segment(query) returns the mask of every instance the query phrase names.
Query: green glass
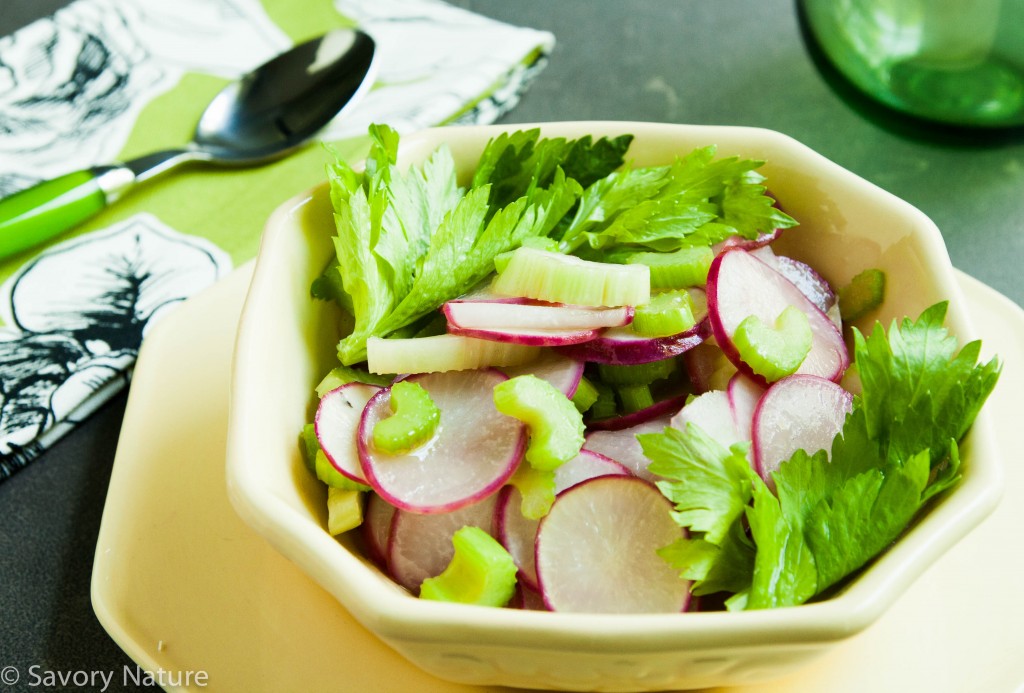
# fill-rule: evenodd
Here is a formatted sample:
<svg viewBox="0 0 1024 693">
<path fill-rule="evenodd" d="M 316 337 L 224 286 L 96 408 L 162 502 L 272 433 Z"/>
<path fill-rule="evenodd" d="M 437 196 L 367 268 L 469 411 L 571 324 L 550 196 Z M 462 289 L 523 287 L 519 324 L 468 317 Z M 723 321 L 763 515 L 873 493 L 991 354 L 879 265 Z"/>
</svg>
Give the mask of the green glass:
<svg viewBox="0 0 1024 693">
<path fill-rule="evenodd" d="M 82 170 L 40 184 L 0 200 L 0 258 L 4 258 L 36 245 L 67 231 L 104 208 L 107 202 L 106 195 L 99 184 L 95 170 Z"/>
<path fill-rule="evenodd" d="M 998 128 L 1024 125 L 1024 0 L 800 0 L 807 27 L 818 47 L 841 74 L 866 94 L 896 110 L 934 121 L 962 126 Z"/>
</svg>

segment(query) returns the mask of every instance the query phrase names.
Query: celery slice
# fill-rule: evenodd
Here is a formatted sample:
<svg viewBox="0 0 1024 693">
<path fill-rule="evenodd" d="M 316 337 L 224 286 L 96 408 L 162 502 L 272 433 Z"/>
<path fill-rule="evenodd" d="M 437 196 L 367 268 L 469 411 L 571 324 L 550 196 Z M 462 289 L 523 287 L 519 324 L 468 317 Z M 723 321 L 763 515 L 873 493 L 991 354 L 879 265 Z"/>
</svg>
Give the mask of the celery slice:
<svg viewBox="0 0 1024 693">
<path fill-rule="evenodd" d="M 370 487 L 355 481 L 342 474 L 330 463 L 323 451 L 318 449 L 315 455 L 314 462 L 317 479 L 324 483 L 330 488 L 349 491 L 368 491 Z"/>
<path fill-rule="evenodd" d="M 630 413 L 644 409 L 654 404 L 653 396 L 650 389 L 649 385 L 643 384 L 639 385 L 620 386 L 616 391 L 625 413 Z"/>
<path fill-rule="evenodd" d="M 655 338 L 680 334 L 696 325 L 692 296 L 683 289 L 653 294 L 649 303 L 635 308 L 634 317 L 631 327 L 634 333 L 642 336 Z"/>
<path fill-rule="evenodd" d="M 643 264 L 650 268 L 651 287 L 655 289 L 659 288 L 676 289 L 706 285 L 708 272 L 715 256 L 711 248 L 706 246 L 684 247 L 672 252 L 635 252 L 626 257 L 626 264 Z"/>
<path fill-rule="evenodd" d="M 517 568 L 513 559 L 500 543 L 480 528 L 472 526 L 465 526 L 455 532 L 452 538 L 454 554 L 449 564 L 442 573 L 423 582 L 420 591 L 420 598 L 431 600 L 500 607 L 505 606 L 513 596 L 515 588 Z"/>
<path fill-rule="evenodd" d="M 798 307 L 792 305 L 784 309 L 776 319 L 774 327 L 766 326 L 756 315 L 750 315 L 741 322 L 735 332 L 733 340 L 741 358 L 756 373 L 773 382 L 796 372 L 812 347 L 813 336 L 808 318 Z"/>
<path fill-rule="evenodd" d="M 372 374 L 362 369 L 342 365 L 334 368 L 323 378 L 316 388 L 317 396 L 322 398 L 326 393 L 350 382 L 357 382 L 376 385 L 384 387 L 390 385 L 394 376 L 390 374 Z"/>
<path fill-rule="evenodd" d="M 598 364 L 598 371 L 604 383 L 613 386 L 649 385 L 654 382 L 668 377 L 677 370 L 677 363 L 674 357 L 642 364 L 624 365 Z"/>
<path fill-rule="evenodd" d="M 619 412 L 614 390 L 609 386 L 602 382 L 595 382 L 594 385 L 598 393 L 598 398 L 588 412 L 593 419 L 601 419 L 610 418 L 614 416 Z"/>
<path fill-rule="evenodd" d="M 838 293 L 840 313 L 842 320 L 854 320 L 861 317 L 879 306 L 883 302 L 885 293 L 886 277 L 883 271 L 876 269 L 866 269 L 855 276 L 847 286 L 840 288 Z"/>
<path fill-rule="evenodd" d="M 592 306 L 619 306 L 644 304 L 650 300 L 650 270 L 644 265 L 620 265 L 587 261 L 576 257 L 524 247 L 514 250 L 505 267 L 492 284 L 492 290 L 501 295 L 532 298 L 552 302 Z"/>
<path fill-rule="evenodd" d="M 332 537 L 360 526 L 363 520 L 362 503 L 362 496 L 360 491 L 330 487 L 328 491 L 327 505 L 328 511 L 328 530 Z"/>
<path fill-rule="evenodd" d="M 567 397 L 550 383 L 532 375 L 521 375 L 501 383 L 494 387 L 494 403 L 499 412 L 524 422 L 530 429 L 530 439 L 525 456 L 530 465 L 541 471 L 549 471 L 572 459 L 579 453 L 584 441 L 584 427 L 581 414 Z"/>
<path fill-rule="evenodd" d="M 374 426 L 372 436 L 374 447 L 388 454 L 398 454 L 407 452 L 420 446 L 432 437 L 440 422 L 440 411 L 431 398 L 428 392 L 418 383 L 403 380 L 393 384 L 390 389 L 390 403 L 393 415 L 380 420 Z"/>
<path fill-rule="evenodd" d="M 580 413 L 585 413 L 596 403 L 599 397 L 599 390 L 585 377 L 581 377 L 580 381 L 574 394 L 571 401 Z"/>
<path fill-rule="evenodd" d="M 521 464 L 508 482 L 519 491 L 521 498 L 520 510 L 522 515 L 528 519 L 539 520 L 547 514 L 555 499 L 556 492 L 555 473 L 549 470 L 539 470 L 528 464 Z"/>
</svg>

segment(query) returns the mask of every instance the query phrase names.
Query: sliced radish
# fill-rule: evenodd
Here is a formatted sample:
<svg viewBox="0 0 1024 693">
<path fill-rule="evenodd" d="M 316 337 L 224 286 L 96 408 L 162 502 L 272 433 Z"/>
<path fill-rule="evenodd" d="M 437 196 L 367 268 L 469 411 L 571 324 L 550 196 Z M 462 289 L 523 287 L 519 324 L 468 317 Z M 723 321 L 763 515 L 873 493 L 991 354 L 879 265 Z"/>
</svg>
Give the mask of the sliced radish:
<svg viewBox="0 0 1024 693">
<path fill-rule="evenodd" d="M 373 426 L 381 419 L 391 415 L 389 389 L 380 390 L 366 405 L 359 427 L 358 446 L 363 470 L 368 484 L 387 501 L 400 508 L 422 513 L 448 512 L 476 501 L 496 491 L 513 473 L 525 449 L 526 431 L 520 422 L 498 412 L 494 405 L 493 392 L 495 385 L 508 379 L 506 375 L 494 369 L 415 375 L 409 378 L 424 387 L 441 413 L 440 422 L 432 438 L 422 446 L 405 454 L 387 455 L 375 449 L 372 442 Z"/>
<path fill-rule="evenodd" d="M 320 400 L 314 420 L 314 429 L 320 446 L 325 455 L 335 469 L 348 478 L 363 484 L 367 483 L 361 466 L 357 442 L 357 432 L 361 416 L 368 401 L 382 389 L 378 386 L 355 382 L 351 382 L 327 392 Z"/>
<path fill-rule="evenodd" d="M 391 529 L 392 521 L 397 509 L 375 493 L 368 493 L 364 515 L 363 532 L 369 555 L 380 566 L 387 566 L 387 550 Z"/>
<path fill-rule="evenodd" d="M 517 365 L 528 362 L 537 357 L 539 350 L 535 347 L 446 334 L 437 336 L 403 339 L 389 339 L 372 337 L 367 340 L 367 367 L 373 374 L 399 373 L 403 374 L 454 371 Z"/>
<path fill-rule="evenodd" d="M 763 386 L 740 373 L 736 373 L 730 380 L 727 387 L 727 391 L 737 430 L 743 440 L 752 440 L 752 428 L 755 409 L 765 390 Z"/>
<path fill-rule="evenodd" d="M 569 398 L 574 397 L 584 373 L 584 363 L 580 361 L 558 353 L 554 351 L 545 351 L 539 358 L 529 364 L 499 369 L 511 378 L 521 375 L 531 374 L 548 382 Z"/>
<path fill-rule="evenodd" d="M 596 420 L 588 423 L 588 428 L 595 431 L 612 431 L 632 428 L 651 420 L 667 415 L 671 416 L 678 412 L 684 405 L 687 396 L 678 396 L 658 401 L 652 405 L 631 413 L 619 416 Z"/>
<path fill-rule="evenodd" d="M 535 589 L 531 589 L 519 584 L 515 595 L 509 605 L 511 607 L 523 610 L 540 611 L 547 611 L 547 607 L 544 603 L 543 598 Z"/>
<path fill-rule="evenodd" d="M 767 246 L 779 238 L 782 233 L 782 229 L 775 229 L 772 231 L 759 233 L 757 237 L 753 239 L 749 239 L 739 235 L 733 236 L 712 247 L 717 255 L 727 250 L 734 248 L 738 248 L 746 250 L 752 250 Z"/>
<path fill-rule="evenodd" d="M 496 509 L 498 539 L 509 552 L 518 567 L 521 581 L 532 589 L 538 589 L 534 560 L 535 541 L 538 521 L 524 517 L 521 510 L 522 496 L 516 487 L 507 486 L 501 490 Z M 579 455 L 559 467 L 554 474 L 556 494 L 586 480 L 606 475 L 629 475 L 631 471 L 617 462 L 592 451 L 582 450 Z"/>
<path fill-rule="evenodd" d="M 675 570 L 656 553 L 682 536 L 682 529 L 671 517 L 671 504 L 653 485 L 636 477 L 603 476 L 580 483 L 558 496 L 547 516 L 541 520 L 536 541 L 536 568 L 545 604 L 553 611 L 592 613 L 678 613 L 687 609 L 690 582 L 680 578 Z"/>
<path fill-rule="evenodd" d="M 476 526 L 495 537 L 494 517 L 497 498 L 495 493 L 477 502 L 447 513 L 433 514 L 420 514 L 400 509 L 396 511 L 392 524 L 387 550 L 387 564 L 394 581 L 416 594 L 423 580 L 439 574 L 446 568 L 454 553 L 451 538 L 456 531 L 465 526 Z"/>
<path fill-rule="evenodd" d="M 606 308 L 557 304 L 539 304 L 535 302 L 501 301 L 477 301 L 458 300 L 447 302 L 442 309 L 449 324 L 455 327 L 485 329 L 497 331 L 524 329 L 529 330 L 552 330 L 567 331 L 588 330 L 627 325 L 633 318 L 633 308 L 628 306 Z"/>
<path fill-rule="evenodd" d="M 685 431 L 688 424 L 692 423 L 724 447 L 728 448 L 735 444 L 750 439 L 745 439 L 737 426 L 727 391 L 721 390 L 712 390 L 693 399 L 672 418 L 670 424 L 674 428 Z"/>
<path fill-rule="evenodd" d="M 687 374 L 697 394 L 712 390 L 718 390 L 727 388 L 728 382 L 737 370 L 712 337 L 683 354 L 683 360 L 687 370 Z"/>
<path fill-rule="evenodd" d="M 609 328 L 592 340 L 569 346 L 559 347 L 561 353 L 583 361 L 617 365 L 636 365 L 665 359 L 685 352 L 703 342 L 710 333 L 708 321 L 704 318 L 692 328 L 677 335 L 653 338 L 638 336 L 628 328 Z"/>
<path fill-rule="evenodd" d="M 666 413 L 630 427 L 614 430 L 592 430 L 586 435 L 583 448 L 603 455 L 621 464 L 638 477 L 651 481 L 656 480 L 656 476 L 648 471 L 649 460 L 644 454 L 636 436 L 642 433 L 662 432 L 670 423 L 673 413 Z"/>
<path fill-rule="evenodd" d="M 553 329 L 503 328 L 497 329 L 465 328 L 448 324 L 448 334 L 458 336 L 527 347 L 551 347 L 573 345 L 591 341 L 597 338 L 601 334 L 598 329 L 559 330 Z"/>
<path fill-rule="evenodd" d="M 797 373 L 817 375 L 838 382 L 849 363 L 849 356 L 840 332 L 828 317 L 812 304 L 793 283 L 748 252 L 740 249 L 731 249 L 718 256 L 712 264 L 708 279 L 709 318 L 716 341 L 737 368 L 756 381 L 764 383 L 764 378 L 756 374 L 742 359 L 732 339 L 740 323 L 750 315 L 755 315 L 766 325 L 774 325 L 777 317 L 790 305 L 795 306 L 807 316 L 813 336 L 811 351 L 798 368 Z"/>
<path fill-rule="evenodd" d="M 820 450 L 831 451 L 832 441 L 842 429 L 846 416 L 852 409 L 852 395 L 834 382 L 813 375 L 793 375 L 775 382 L 761 398 L 754 412 L 753 437 L 754 458 L 758 472 L 770 487 L 775 488 L 770 475 L 799 448 L 812 454 Z"/>
<path fill-rule="evenodd" d="M 827 314 L 830 309 L 838 303 L 837 295 L 829 283 L 815 270 L 807 264 L 787 256 L 777 255 L 769 245 L 752 251 L 751 254 L 767 264 L 792 282 L 818 309 Z"/>
</svg>

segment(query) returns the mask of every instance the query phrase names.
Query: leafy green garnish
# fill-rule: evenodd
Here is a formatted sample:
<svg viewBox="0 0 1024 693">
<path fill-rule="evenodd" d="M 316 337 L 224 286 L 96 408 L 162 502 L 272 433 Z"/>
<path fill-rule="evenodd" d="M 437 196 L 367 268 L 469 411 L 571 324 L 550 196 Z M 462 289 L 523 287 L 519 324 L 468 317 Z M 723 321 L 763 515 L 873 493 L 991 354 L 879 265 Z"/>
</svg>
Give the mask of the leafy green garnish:
<svg viewBox="0 0 1024 693">
<path fill-rule="evenodd" d="M 777 496 L 749 466 L 742 445 L 727 450 L 695 427 L 637 436 L 651 461 L 650 470 L 666 478 L 657 485 L 676 506 L 675 518 L 689 533 L 683 538 L 660 553 L 685 578 L 694 580 L 694 594 L 728 591 L 735 594 L 726 604 L 731 609 L 757 609 L 798 604 L 813 598 L 865 565 L 899 537 L 928 500 L 958 483 L 960 465 L 957 445 L 995 385 L 1001 367 L 996 359 L 978 365 L 980 344 L 972 341 L 957 352 L 957 341 L 943 326 L 947 305 L 941 302 L 923 312 L 917 320 L 891 324 L 887 335 L 879 324 L 867 338 L 854 329 L 856 366 L 863 386 L 828 456 L 824 450 L 811 455 L 799 450 L 773 474 Z"/>
</svg>

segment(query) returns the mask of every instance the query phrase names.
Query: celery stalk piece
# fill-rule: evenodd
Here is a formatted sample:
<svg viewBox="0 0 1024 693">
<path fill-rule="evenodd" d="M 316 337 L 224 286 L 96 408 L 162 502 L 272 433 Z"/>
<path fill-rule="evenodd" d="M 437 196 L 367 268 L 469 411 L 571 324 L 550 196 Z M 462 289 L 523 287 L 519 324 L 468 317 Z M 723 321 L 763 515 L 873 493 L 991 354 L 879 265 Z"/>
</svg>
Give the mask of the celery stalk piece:
<svg viewBox="0 0 1024 693">
<path fill-rule="evenodd" d="M 505 606 L 513 596 L 515 588 L 517 568 L 513 559 L 500 543 L 480 528 L 472 526 L 465 526 L 455 532 L 452 538 L 454 553 L 452 560 L 442 573 L 423 582 L 420 591 L 421 598 L 430 600 L 499 607 Z"/>
<path fill-rule="evenodd" d="M 539 470 L 528 464 L 521 464 L 508 482 L 518 490 L 522 499 L 520 509 L 522 515 L 528 519 L 539 520 L 547 514 L 554 501 L 556 492 L 555 472 L 548 470 Z"/>
<path fill-rule="evenodd" d="M 494 402 L 498 411 L 526 423 L 530 431 L 530 440 L 525 456 L 530 465 L 541 471 L 551 471 L 576 456 L 582 447 L 584 440 L 584 427 L 581 414 L 565 395 L 549 383 L 532 375 L 521 375 L 501 383 L 494 387 Z"/>
<path fill-rule="evenodd" d="M 657 293 L 653 294 L 649 303 L 636 307 L 631 327 L 634 333 L 647 337 L 663 337 L 680 334 L 693 327 L 696 323 L 692 298 L 686 290 L 677 290 Z"/>
<path fill-rule="evenodd" d="M 677 363 L 674 357 L 663 359 L 642 364 L 628 365 L 598 364 L 598 371 L 603 382 L 611 386 L 624 386 L 649 385 L 656 381 L 669 377 L 677 370 Z"/>
<path fill-rule="evenodd" d="M 337 488 L 328 488 L 327 506 L 328 510 L 328 530 L 331 535 L 335 536 L 360 526 L 363 520 L 362 503 L 362 495 L 360 491 Z"/>
<path fill-rule="evenodd" d="M 854 276 L 849 284 L 839 289 L 838 295 L 841 318 L 845 321 L 859 318 L 881 305 L 884 299 L 886 278 L 883 271 L 876 269 L 867 269 Z"/>
<path fill-rule="evenodd" d="M 651 282 L 652 288 L 679 289 L 690 287 L 702 286 L 706 283 L 709 270 L 715 256 L 711 248 L 707 246 L 685 247 L 672 252 L 637 252 L 626 257 L 626 264 L 644 264 L 650 268 Z"/>
<path fill-rule="evenodd" d="M 405 453 L 420 446 L 432 437 L 440 422 L 441 413 L 425 389 L 417 383 L 403 380 L 393 384 L 390 389 L 390 403 L 393 415 L 380 420 L 374 425 L 372 436 L 374 447 L 383 452 L 391 454 Z"/>
<path fill-rule="evenodd" d="M 501 295 L 532 298 L 552 302 L 591 306 L 633 306 L 647 303 L 650 298 L 650 272 L 646 265 L 620 265 L 587 261 L 573 256 L 521 246 L 513 252 L 505 267 L 492 284 L 492 290 Z"/>
<path fill-rule="evenodd" d="M 575 393 L 571 399 L 574 405 L 582 413 L 586 413 L 597 401 L 599 397 L 599 392 L 596 386 L 585 377 L 581 377 Z"/>
<path fill-rule="evenodd" d="M 813 334 L 807 317 L 797 306 L 787 306 L 777 318 L 774 327 L 767 326 L 755 315 L 748 316 L 737 327 L 733 340 L 741 358 L 756 373 L 773 382 L 796 372 L 812 347 Z"/>
</svg>

